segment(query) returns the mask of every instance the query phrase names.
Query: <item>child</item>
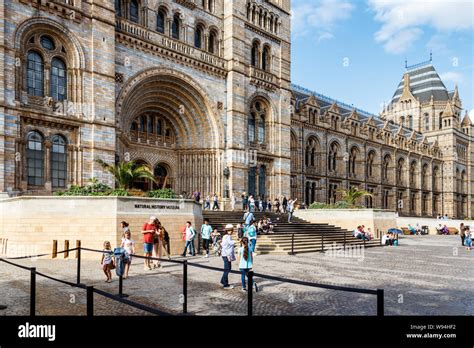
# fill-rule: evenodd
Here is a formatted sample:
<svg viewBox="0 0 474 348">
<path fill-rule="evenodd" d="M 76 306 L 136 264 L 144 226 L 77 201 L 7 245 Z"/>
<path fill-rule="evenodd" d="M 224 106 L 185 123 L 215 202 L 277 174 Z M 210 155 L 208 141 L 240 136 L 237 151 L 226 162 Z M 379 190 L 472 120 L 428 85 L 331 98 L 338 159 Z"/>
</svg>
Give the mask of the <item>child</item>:
<svg viewBox="0 0 474 348">
<path fill-rule="evenodd" d="M 124 274 L 123 279 L 127 279 L 132 260 L 132 256 L 135 252 L 135 241 L 131 239 L 131 233 L 129 230 L 125 232 L 124 237 L 121 242 L 121 247 L 125 249 L 126 259 L 124 263 L 125 268 L 124 269 Z"/>
<path fill-rule="evenodd" d="M 472 233 L 469 233 L 469 230 L 466 234 L 465 239 L 465 244 L 467 248 L 468 251 L 470 251 L 472 247 Z"/>
<path fill-rule="evenodd" d="M 112 275 L 111 270 L 113 266 L 113 255 L 110 242 L 109 241 L 105 241 L 103 247 L 104 245 L 104 253 L 103 253 L 101 262 L 103 269 L 104 273 L 107 277 L 106 283 L 110 283 L 112 280 Z"/>
<path fill-rule="evenodd" d="M 253 267 L 253 258 L 251 250 L 249 246 L 249 241 L 247 237 L 243 237 L 241 241 L 241 246 L 239 249 L 239 259 L 238 257 L 239 264 L 239 268 L 241 273 L 242 291 L 247 292 L 246 281 L 246 275 L 248 278 L 248 273 Z M 255 286 L 256 293 L 258 290 L 258 286 L 254 281 L 253 284 L 249 284 L 250 287 Z"/>
<path fill-rule="evenodd" d="M 219 240 L 221 236 L 217 228 L 214 228 L 213 233 L 212 231 L 211 236 L 213 244 L 213 248 L 214 254 L 220 256 L 219 251 Z"/>
</svg>

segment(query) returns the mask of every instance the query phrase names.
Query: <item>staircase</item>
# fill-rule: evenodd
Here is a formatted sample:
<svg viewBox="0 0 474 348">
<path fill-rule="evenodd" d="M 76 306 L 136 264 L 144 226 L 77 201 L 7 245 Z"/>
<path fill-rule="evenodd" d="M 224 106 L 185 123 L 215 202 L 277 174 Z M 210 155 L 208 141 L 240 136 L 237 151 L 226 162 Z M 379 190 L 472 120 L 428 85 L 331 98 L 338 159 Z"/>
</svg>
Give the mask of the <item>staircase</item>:
<svg viewBox="0 0 474 348">
<path fill-rule="evenodd" d="M 334 243 L 341 247 L 345 244 L 347 246 L 360 246 L 371 247 L 380 246 L 380 239 L 376 239 L 369 241 L 363 241 L 352 236 L 352 231 L 345 230 L 338 227 L 322 223 L 311 223 L 295 217 L 292 219 L 292 223 L 287 222 L 288 216 L 284 214 L 254 212 L 257 221 L 265 216 L 270 218 L 274 225 L 274 233 L 266 235 L 259 235 L 256 250 L 258 254 L 292 254 L 292 244 L 294 253 L 302 253 L 322 251 L 334 246 Z M 235 226 L 243 221 L 244 212 L 203 211 L 203 218 L 209 219 L 211 226 L 222 231 L 227 223 Z M 236 232 L 233 238 L 237 240 Z"/>
</svg>

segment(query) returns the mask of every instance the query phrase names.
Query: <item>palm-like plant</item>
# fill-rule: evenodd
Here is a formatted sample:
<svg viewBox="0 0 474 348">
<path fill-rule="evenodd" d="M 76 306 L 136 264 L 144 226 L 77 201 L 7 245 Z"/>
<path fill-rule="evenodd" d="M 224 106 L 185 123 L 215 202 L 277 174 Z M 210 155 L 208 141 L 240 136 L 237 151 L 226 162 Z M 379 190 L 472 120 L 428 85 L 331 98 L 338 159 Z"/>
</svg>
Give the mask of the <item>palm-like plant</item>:
<svg viewBox="0 0 474 348">
<path fill-rule="evenodd" d="M 372 197 L 373 196 L 370 192 L 353 187 L 352 187 L 347 190 L 342 189 L 338 190 L 342 195 L 342 199 L 350 206 L 355 206 L 356 201 L 360 198 L 368 196 Z"/>
<path fill-rule="evenodd" d="M 143 165 L 138 165 L 133 161 L 126 162 L 122 161 L 115 165 L 111 165 L 107 163 L 100 159 L 95 161 L 102 166 L 104 170 L 108 172 L 114 176 L 118 188 L 123 190 L 131 188 L 134 181 L 138 179 L 146 179 L 155 182 L 156 180 L 153 173 L 147 166 Z"/>
</svg>

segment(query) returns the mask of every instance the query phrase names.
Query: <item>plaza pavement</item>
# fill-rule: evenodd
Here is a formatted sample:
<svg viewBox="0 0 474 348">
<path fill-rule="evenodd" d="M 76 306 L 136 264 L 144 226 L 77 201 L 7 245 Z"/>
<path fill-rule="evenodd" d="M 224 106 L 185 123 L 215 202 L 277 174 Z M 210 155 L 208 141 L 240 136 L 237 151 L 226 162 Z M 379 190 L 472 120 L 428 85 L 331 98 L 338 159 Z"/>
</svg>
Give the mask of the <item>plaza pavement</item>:
<svg viewBox="0 0 474 348">
<path fill-rule="evenodd" d="M 459 236 L 402 236 L 399 247 L 368 248 L 355 258 L 319 253 L 295 255 L 258 255 L 255 260 L 255 272 L 265 274 L 321 283 L 371 289 L 381 288 L 385 290 L 385 315 L 472 315 L 474 311 L 472 299 L 474 286 L 474 251 L 469 252 L 461 245 Z M 313 288 L 256 278 L 262 291 L 254 295 L 254 315 L 376 315 L 376 296 Z M 196 315 L 246 315 L 247 295 L 240 291 L 240 275 L 230 275 L 231 282 L 236 288 L 232 290 L 222 290 L 218 284 L 222 273 L 188 266 L 188 313 Z M 124 281 L 124 292 L 130 295 L 129 299 L 172 313 L 180 313 L 182 307 L 180 295 L 182 290 L 182 265 L 165 263 L 161 271 L 144 271 L 141 260 L 135 259 L 128 279 Z M 84 290 L 71 287 L 37 276 L 37 315 L 86 315 L 86 298 Z M 29 315 L 29 272 L 0 262 L 0 303 L 8 305 L 8 309 L 0 311 L 0 315 Z M 57 260 L 39 259 L 33 262 L 28 260 L 14 261 L 55 277 L 75 282 L 76 260 Z M 100 265 L 100 254 L 97 254 L 97 262 L 82 260 L 82 282 L 112 293 L 118 293 L 118 278 L 114 275 L 114 282 L 106 285 Z M 141 311 L 95 294 L 95 315 L 148 315 Z M 222 260 L 216 256 L 209 259 L 197 257 L 188 259 L 193 262 L 222 267 Z"/>
</svg>

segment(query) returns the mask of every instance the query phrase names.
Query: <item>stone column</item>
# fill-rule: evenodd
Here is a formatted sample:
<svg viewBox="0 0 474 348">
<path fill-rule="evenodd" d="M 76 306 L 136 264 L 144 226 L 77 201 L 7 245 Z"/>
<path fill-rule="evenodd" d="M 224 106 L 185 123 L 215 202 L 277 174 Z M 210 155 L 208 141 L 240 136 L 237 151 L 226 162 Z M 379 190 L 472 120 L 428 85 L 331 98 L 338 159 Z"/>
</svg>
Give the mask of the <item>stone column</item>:
<svg viewBox="0 0 474 348">
<path fill-rule="evenodd" d="M 73 157 L 74 149 L 74 145 L 70 144 L 67 147 L 67 181 L 66 186 L 69 187 L 73 184 L 74 180 L 74 161 Z"/>
<path fill-rule="evenodd" d="M 44 175 L 45 185 L 44 185 L 46 190 L 48 191 L 52 191 L 51 174 L 50 161 L 51 163 L 51 152 L 52 142 L 49 140 L 45 140 L 44 144 L 45 148 L 44 167 L 45 171 Z"/>
</svg>

